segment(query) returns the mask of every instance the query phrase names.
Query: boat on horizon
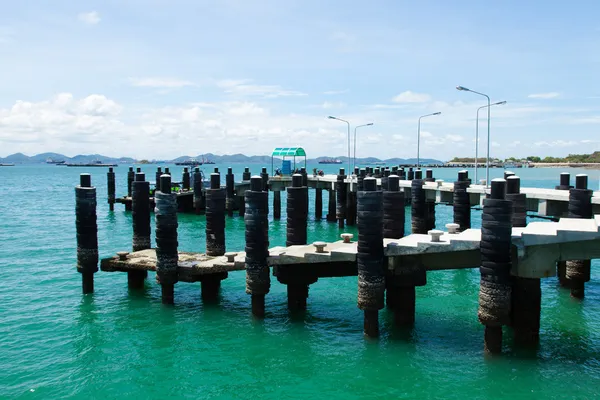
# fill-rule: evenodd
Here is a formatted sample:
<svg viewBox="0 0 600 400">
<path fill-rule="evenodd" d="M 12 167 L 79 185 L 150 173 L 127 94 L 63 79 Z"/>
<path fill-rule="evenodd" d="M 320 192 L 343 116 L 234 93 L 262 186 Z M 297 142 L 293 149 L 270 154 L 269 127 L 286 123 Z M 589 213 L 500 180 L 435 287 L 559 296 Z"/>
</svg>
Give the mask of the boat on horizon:
<svg viewBox="0 0 600 400">
<path fill-rule="evenodd" d="M 339 159 L 323 159 L 317 162 L 320 164 L 342 164 L 342 161 Z"/>
<path fill-rule="evenodd" d="M 4 167 L 15 166 L 15 164 L 13 163 L 0 163 L 0 167 Z"/>
<path fill-rule="evenodd" d="M 183 161 L 179 162 L 175 162 L 175 165 L 182 166 L 193 166 L 191 167 L 199 166 L 203 165 L 203 162 L 198 160 L 194 158 L 190 158 L 190 159 Z"/>
<path fill-rule="evenodd" d="M 54 160 L 54 159 L 50 157 L 46 159 L 46 163 L 49 164 L 62 165 L 66 163 L 66 161 L 64 160 Z"/>
<path fill-rule="evenodd" d="M 67 166 L 68 167 L 116 167 L 119 165 L 117 164 L 112 164 L 104 163 L 100 160 L 94 160 L 93 162 L 89 163 L 70 163 L 62 164 Z"/>
</svg>

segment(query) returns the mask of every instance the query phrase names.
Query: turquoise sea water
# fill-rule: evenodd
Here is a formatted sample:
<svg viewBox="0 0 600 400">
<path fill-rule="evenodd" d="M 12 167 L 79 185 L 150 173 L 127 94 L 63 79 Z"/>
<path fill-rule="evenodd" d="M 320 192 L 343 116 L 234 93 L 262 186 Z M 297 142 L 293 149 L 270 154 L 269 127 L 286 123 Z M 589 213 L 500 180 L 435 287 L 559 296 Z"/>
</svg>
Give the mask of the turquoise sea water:
<svg viewBox="0 0 600 400">
<path fill-rule="evenodd" d="M 307 313 L 301 317 L 288 316 L 285 287 L 272 278 L 265 321 L 252 320 L 243 271 L 232 273 L 223 283 L 219 304 L 202 304 L 199 284 L 177 283 L 175 307 L 161 305 L 160 292 L 151 274 L 142 293 L 127 291 L 126 274 L 98 272 L 95 276 L 95 294 L 83 296 L 75 266 L 74 188 L 83 169 L 42 165 L 0 168 L 0 398 L 195 398 L 240 399 L 318 398 L 337 399 L 370 398 L 595 398 L 600 387 L 600 273 L 596 262 L 584 302 L 571 299 L 568 292 L 557 288 L 556 278 L 542 280 L 543 302 L 540 345 L 537 351 L 514 351 L 509 329 L 505 331 L 504 354 L 491 360 L 483 356 L 483 328 L 477 320 L 479 275 L 477 270 L 429 272 L 427 286 L 417 289 L 416 325 L 408 332 L 394 331 L 390 314 L 385 310 L 380 311 L 381 339 L 367 341 L 362 334 L 362 313 L 356 306 L 357 278 L 323 279 L 311 286 Z M 131 216 L 120 204 L 112 214 L 106 203 L 106 168 L 91 168 L 92 180 L 98 191 L 98 233 L 101 258 L 131 247 Z M 181 250 L 204 251 L 204 216 L 179 214 L 179 241 Z M 554 187 L 560 170 L 550 169 L 515 170 L 522 178 L 522 186 Z M 338 240 L 337 224 L 310 220 L 308 240 Z M 243 219 L 227 218 L 227 245 L 229 250 L 243 249 Z M 271 221 L 270 239 L 273 246 L 285 243 L 285 201 L 281 221 Z M 451 221 L 451 207 L 439 205 L 436 210 L 438 228 Z M 117 168 L 117 194 L 126 192 L 126 165 Z M 454 181 L 456 169 L 436 169 L 434 177 Z M 598 171 L 590 171 L 590 188 L 598 189 Z M 156 166 L 141 166 L 152 181 Z M 232 165 L 239 178 L 245 165 Z M 478 211 L 474 211 L 474 226 L 479 225 Z M 492 169 L 492 177 L 500 176 L 503 171 Z M 249 165 L 255 174 L 262 165 Z M 182 168 L 171 166 L 177 176 Z M 339 166 L 326 166 L 331 173 Z M 584 171 L 570 170 L 573 176 Z"/>
</svg>

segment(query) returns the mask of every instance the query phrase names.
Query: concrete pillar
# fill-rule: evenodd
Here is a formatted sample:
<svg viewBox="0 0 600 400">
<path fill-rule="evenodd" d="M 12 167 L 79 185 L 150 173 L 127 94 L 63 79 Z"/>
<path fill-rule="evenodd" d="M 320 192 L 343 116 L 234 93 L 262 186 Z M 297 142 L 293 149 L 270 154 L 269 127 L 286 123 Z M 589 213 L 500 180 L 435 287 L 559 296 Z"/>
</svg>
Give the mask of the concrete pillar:
<svg viewBox="0 0 600 400">
<path fill-rule="evenodd" d="M 427 218 L 426 199 L 425 191 L 423 188 L 422 172 L 418 170 L 412 180 L 411 187 L 411 209 L 412 233 L 426 234 L 428 230 Z"/>
<path fill-rule="evenodd" d="M 155 192 L 158 191 L 160 191 L 160 177 L 162 174 L 162 169 L 161 167 L 157 167 L 157 170 L 155 174 Z"/>
<path fill-rule="evenodd" d="M 235 190 L 234 186 L 235 184 L 235 180 L 233 172 L 230 166 L 227 171 L 226 178 L 226 207 L 227 215 L 231 217 L 233 213 L 235 206 Z"/>
<path fill-rule="evenodd" d="M 491 197 L 483 200 L 483 204 L 481 248 L 481 265 L 480 270 L 481 276 L 479 298 L 479 305 L 478 316 L 481 323 L 485 325 L 484 350 L 489 353 L 500 353 L 502 346 L 502 326 L 510 323 L 511 289 L 511 281 L 510 277 L 511 261 L 512 202 L 505 199 L 506 183 L 505 179 L 494 179 L 491 183 Z"/>
<path fill-rule="evenodd" d="M 178 281 L 178 269 L 177 214 L 177 195 L 171 192 L 171 175 L 163 174 L 160 180 L 161 191 L 155 193 L 155 201 L 156 205 L 155 210 L 157 273 L 157 280 L 161 287 L 161 296 L 163 304 L 174 304 L 174 286 Z"/>
<path fill-rule="evenodd" d="M 465 170 L 458 172 L 458 179 L 454 182 L 453 201 L 453 222 L 459 225 L 458 233 L 471 228 L 471 218 L 470 197 L 468 192 L 467 194 L 467 188 L 469 187 L 468 172 Z"/>
<path fill-rule="evenodd" d="M 344 168 L 340 168 L 339 173 L 337 176 L 336 188 L 337 198 L 336 216 L 338 223 L 339 228 L 343 230 L 346 216 L 346 202 L 347 194 L 346 185 L 344 181 L 346 177 Z"/>
<path fill-rule="evenodd" d="M 80 174 L 80 183 L 75 189 L 75 205 L 77 241 L 77 270 L 82 276 L 82 290 L 83 294 L 93 293 L 94 289 L 94 273 L 98 271 L 98 249 L 96 208 L 97 204 L 96 199 L 96 188 L 91 185 L 91 178 L 90 174 Z"/>
<path fill-rule="evenodd" d="M 409 167 L 407 174 L 407 180 L 411 180 L 412 181 L 415 177 L 414 172 L 412 167 Z"/>
<path fill-rule="evenodd" d="M 133 167 L 129 167 L 129 169 L 127 175 L 127 196 L 130 197 L 131 197 L 132 193 L 132 185 L 135 178 L 135 173 Z"/>
<path fill-rule="evenodd" d="M 560 286 L 564 288 L 568 288 L 569 283 L 566 277 L 566 261 L 558 261 L 557 264 L 557 275 L 558 281 Z M 569 190 L 573 187 L 570 184 L 570 174 L 565 172 L 560 174 L 560 179 L 559 184 L 554 188 L 557 190 Z"/>
<path fill-rule="evenodd" d="M 265 308 L 265 295 L 269 292 L 270 286 L 270 279 L 269 268 L 267 262 L 269 241 L 268 240 L 268 193 L 263 190 L 264 182 L 260 176 L 251 177 L 251 188 L 245 192 L 246 206 L 245 220 L 246 256 L 246 292 L 251 295 L 252 307 L 252 311 L 253 315 L 260 318 L 264 318 Z"/>
<path fill-rule="evenodd" d="M 193 196 L 194 208 L 196 214 L 200 214 L 204 213 L 205 205 L 203 189 L 202 175 L 199 168 L 197 166 L 194 171 L 194 179 Z"/>
<path fill-rule="evenodd" d="M 593 217 L 591 200 L 592 196 L 592 190 L 588 189 L 588 176 L 584 174 L 578 174 L 576 178 L 575 188 L 570 189 L 569 194 L 569 211 L 568 218 L 575 218 L 588 219 Z M 590 281 L 590 274 L 591 260 L 573 260 L 566 263 L 566 275 L 571 292 L 571 296 L 575 298 L 584 298 L 585 294 L 585 282 Z"/>
<path fill-rule="evenodd" d="M 384 276 L 383 233 L 383 193 L 377 190 L 377 183 L 375 178 L 365 178 L 364 183 L 364 191 L 358 192 L 358 229 L 359 233 L 357 258 L 358 276 L 358 307 L 364 311 L 364 334 L 369 337 L 378 337 L 379 333 L 378 318 L 378 310 L 383 309 L 385 284 Z"/>
<path fill-rule="evenodd" d="M 261 171 L 260 176 L 262 180 L 262 190 L 268 192 L 269 188 L 268 187 L 269 175 L 266 167 L 263 167 Z"/>
<path fill-rule="evenodd" d="M 182 190 L 189 190 L 190 188 L 190 175 L 188 167 L 184 167 L 182 175 Z"/>
<path fill-rule="evenodd" d="M 242 177 L 242 180 L 245 181 L 250 181 L 251 177 L 251 175 L 249 167 L 245 167 L 244 170 Z"/>
<path fill-rule="evenodd" d="M 137 173 L 134 181 L 132 185 L 132 216 L 133 232 L 132 249 L 134 252 L 152 248 L 151 247 L 150 205 L 149 194 L 149 183 L 145 179 L 145 174 L 141 173 Z M 144 281 L 147 275 L 147 271 L 128 271 L 128 287 L 135 289 L 143 287 Z"/>
<path fill-rule="evenodd" d="M 337 217 L 336 216 L 336 193 L 334 189 L 329 189 L 328 192 L 328 211 L 327 218 L 326 218 L 328 222 L 335 222 Z"/>
<path fill-rule="evenodd" d="M 355 226 L 357 217 L 357 192 L 349 189 L 349 185 L 346 185 L 347 194 L 346 201 L 346 220 L 347 226 Z"/>
<path fill-rule="evenodd" d="M 281 217 L 281 191 L 277 190 L 273 191 L 273 218 L 278 221 Z"/>
<path fill-rule="evenodd" d="M 321 188 L 316 188 L 315 191 L 315 218 L 316 220 L 320 220 L 322 219 L 323 209 L 323 198 L 322 200 L 323 189 Z"/>
</svg>

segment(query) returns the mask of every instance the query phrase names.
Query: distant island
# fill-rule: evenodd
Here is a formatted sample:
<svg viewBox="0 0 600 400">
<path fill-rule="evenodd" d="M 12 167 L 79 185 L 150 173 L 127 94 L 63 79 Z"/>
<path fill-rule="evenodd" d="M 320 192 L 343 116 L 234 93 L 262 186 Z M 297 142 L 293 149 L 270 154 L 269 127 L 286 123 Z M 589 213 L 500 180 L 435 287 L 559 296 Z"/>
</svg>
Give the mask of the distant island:
<svg viewBox="0 0 600 400">
<path fill-rule="evenodd" d="M 271 165 L 271 156 L 266 155 L 260 156 L 248 156 L 243 154 L 221 155 L 217 155 L 209 153 L 193 156 L 184 155 L 170 160 L 155 160 L 141 159 L 137 160 L 130 157 L 110 157 L 99 154 L 79 155 L 72 157 L 57 153 L 52 153 L 51 152 L 38 154 L 33 156 L 28 156 L 22 153 L 16 153 L 0 159 L 0 163 L 21 164 L 35 164 L 44 163 L 57 164 L 61 162 L 79 164 L 91 163 L 99 161 L 103 163 L 110 164 L 132 165 L 137 164 L 172 164 L 193 159 L 198 160 L 206 160 L 214 162 L 216 164 L 239 163 L 245 163 L 252 164 L 261 163 L 267 165 Z M 399 158 L 381 159 L 373 157 L 356 158 L 357 165 L 373 165 L 378 163 L 390 165 L 409 165 L 416 164 L 416 158 L 407 159 Z M 325 156 L 310 159 L 306 159 L 308 164 L 315 164 L 322 160 L 331 159 L 338 159 L 342 161 L 340 167 L 344 167 L 348 163 L 348 158 L 343 156 L 330 157 Z M 421 165 L 444 165 L 443 161 L 432 159 L 420 159 Z M 303 161 L 303 159 L 297 158 L 297 162 Z M 281 158 L 274 158 L 279 161 Z"/>
<path fill-rule="evenodd" d="M 532 163 L 536 164 L 540 163 L 563 164 L 578 164 L 591 163 L 593 164 L 600 163 L 600 151 L 589 154 L 570 154 L 565 157 L 552 157 L 548 156 L 543 158 L 538 156 L 530 156 L 523 158 L 510 157 L 503 160 L 495 158 L 489 161 L 496 163 L 503 162 L 509 162 Z M 455 163 L 474 163 L 475 161 L 473 157 L 456 157 L 448 162 Z M 478 163 L 485 163 L 485 157 L 483 156 L 478 159 Z"/>
</svg>

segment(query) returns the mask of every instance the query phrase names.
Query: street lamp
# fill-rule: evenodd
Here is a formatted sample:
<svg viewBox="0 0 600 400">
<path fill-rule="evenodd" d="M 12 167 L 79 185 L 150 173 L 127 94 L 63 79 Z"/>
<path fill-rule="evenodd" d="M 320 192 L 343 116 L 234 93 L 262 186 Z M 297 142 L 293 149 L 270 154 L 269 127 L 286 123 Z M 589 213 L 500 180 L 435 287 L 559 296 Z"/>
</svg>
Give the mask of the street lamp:
<svg viewBox="0 0 600 400">
<path fill-rule="evenodd" d="M 486 97 L 488 102 L 487 108 L 488 114 L 487 119 L 488 125 L 487 132 L 488 130 L 487 139 L 487 149 L 486 172 L 486 187 L 489 187 L 490 184 L 489 179 L 489 173 L 490 151 L 490 99 L 488 95 L 466 88 L 462 86 L 457 86 L 456 89 L 460 91 L 467 91 Z"/>
<path fill-rule="evenodd" d="M 478 120 L 479 110 L 483 108 L 487 108 L 491 106 L 499 105 L 503 105 L 507 103 L 506 101 L 502 101 L 500 102 L 494 103 L 489 106 L 482 106 L 477 109 L 476 120 L 476 141 L 475 162 L 475 182 L 478 182 L 478 125 Z"/>
<path fill-rule="evenodd" d="M 421 116 L 418 120 L 418 132 L 417 151 L 417 168 L 421 167 L 420 166 L 420 131 L 421 119 L 425 117 L 432 116 L 440 115 L 442 113 L 440 112 L 437 112 L 433 113 Z"/>
<path fill-rule="evenodd" d="M 352 164 L 353 170 L 356 166 L 356 145 L 357 137 L 356 132 L 359 127 L 371 126 L 374 124 L 372 123 L 369 123 L 361 125 L 355 127 L 354 132 L 354 143 L 353 166 Z"/>
<path fill-rule="evenodd" d="M 351 174 L 350 167 L 351 158 L 350 155 L 350 123 L 347 121 L 340 118 L 338 118 L 334 116 L 328 116 L 329 119 L 333 119 L 338 120 L 344 122 L 348 125 L 348 173 Z"/>
</svg>

